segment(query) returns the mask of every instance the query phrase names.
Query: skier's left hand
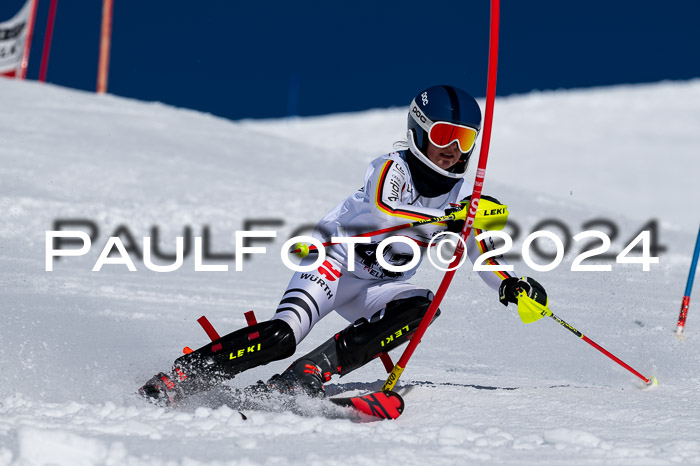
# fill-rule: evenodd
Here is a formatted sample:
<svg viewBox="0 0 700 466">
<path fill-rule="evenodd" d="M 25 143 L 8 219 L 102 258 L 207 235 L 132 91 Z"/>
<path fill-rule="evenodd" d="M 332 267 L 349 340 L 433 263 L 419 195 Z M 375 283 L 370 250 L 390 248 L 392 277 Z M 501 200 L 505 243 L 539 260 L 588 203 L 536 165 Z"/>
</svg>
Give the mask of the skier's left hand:
<svg viewBox="0 0 700 466">
<path fill-rule="evenodd" d="M 445 211 L 445 215 L 449 215 L 453 214 L 455 219 L 446 221 L 447 226 L 446 230 L 458 234 L 462 231 L 467 214 L 470 198 L 471 196 L 465 198 L 458 204 L 451 204 L 453 207 L 448 207 Z"/>
<path fill-rule="evenodd" d="M 453 232 L 458 234 L 462 231 L 469 209 L 471 198 L 471 194 L 461 200 L 458 204 L 452 204 L 453 206 L 446 209 L 445 215 L 455 214 L 455 220 L 447 221 L 447 231 Z M 498 200 L 491 196 L 483 195 L 480 197 L 496 204 L 501 204 Z"/>
<path fill-rule="evenodd" d="M 510 277 L 502 281 L 499 287 L 499 300 L 504 306 L 508 306 L 508 302 L 518 304 L 517 295 L 524 290 L 528 297 L 532 298 L 536 302 L 545 306 L 547 305 L 547 294 L 543 286 L 533 278 L 529 277 L 523 277 L 519 279 L 514 277 Z"/>
</svg>

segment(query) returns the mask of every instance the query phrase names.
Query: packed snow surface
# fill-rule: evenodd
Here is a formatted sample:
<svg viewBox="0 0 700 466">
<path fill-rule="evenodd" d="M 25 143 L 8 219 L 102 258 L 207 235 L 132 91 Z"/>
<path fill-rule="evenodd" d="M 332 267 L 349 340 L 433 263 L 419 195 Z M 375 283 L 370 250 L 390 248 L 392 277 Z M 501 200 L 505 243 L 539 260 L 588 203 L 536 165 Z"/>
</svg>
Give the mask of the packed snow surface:
<svg viewBox="0 0 700 466">
<path fill-rule="evenodd" d="M 407 404 L 398 421 L 361 422 L 320 402 L 300 399 L 298 410 L 251 409 L 245 421 L 226 401 L 225 391 L 201 397 L 173 410 L 156 407 L 134 396 L 136 388 L 157 372 L 168 369 L 184 346 L 199 347 L 208 341 L 195 319 L 205 314 L 223 335 L 246 324 L 242 313 L 254 308 L 260 321 L 271 317 L 291 275 L 278 258 L 283 241 L 302 230 L 361 185 L 367 163 L 405 137 L 406 108 L 300 119 L 232 122 L 187 110 L 27 82 L 0 80 L 0 307 L 0 465 L 462 464 L 633 465 L 700 464 L 700 311 L 692 300 L 685 340 L 675 339 L 674 330 L 699 224 L 700 81 L 535 93 L 496 100 L 491 152 L 484 191 L 510 206 L 515 271 L 538 279 L 548 290 L 552 311 L 647 377 L 657 376 L 659 387 L 652 388 L 549 318 L 524 326 L 512 305 L 505 309 L 467 264 L 459 270 L 441 306 L 442 315 L 428 331 L 397 386 Z M 151 272 L 133 250 L 143 250 L 143 237 L 152 237 L 161 253 L 173 254 L 176 236 L 206 237 L 209 265 L 228 265 L 228 272 L 197 272 L 192 252 L 177 271 Z M 562 262 L 550 272 L 535 271 L 519 257 L 524 238 L 535 229 L 548 229 L 570 245 Z M 93 233 L 92 247 L 85 256 L 54 259 L 52 272 L 46 271 L 46 233 L 65 220 L 84 222 L 60 227 Z M 610 264 L 610 272 L 573 272 L 570 267 L 584 246 L 571 238 L 589 228 L 611 236 L 610 258 L 588 258 L 583 264 Z M 641 264 L 616 264 L 616 255 L 643 229 L 654 228 L 660 262 L 643 273 Z M 380 387 L 387 375 L 379 361 L 328 384 L 328 393 L 359 392 Z M 235 270 L 235 231 L 277 230 L 276 239 L 252 244 L 268 248 Z M 136 272 L 112 263 L 92 271 L 109 237 L 118 235 L 130 249 Z M 308 351 L 348 324 L 333 314 L 315 327 L 296 354 Z M 285 369 L 288 359 L 250 371 L 229 382 L 232 388 L 246 385 Z M 436 289 L 443 274 L 426 263 L 413 281 Z M 160 266 L 173 262 L 155 257 Z M 542 265 L 550 260 L 532 255 Z"/>
</svg>

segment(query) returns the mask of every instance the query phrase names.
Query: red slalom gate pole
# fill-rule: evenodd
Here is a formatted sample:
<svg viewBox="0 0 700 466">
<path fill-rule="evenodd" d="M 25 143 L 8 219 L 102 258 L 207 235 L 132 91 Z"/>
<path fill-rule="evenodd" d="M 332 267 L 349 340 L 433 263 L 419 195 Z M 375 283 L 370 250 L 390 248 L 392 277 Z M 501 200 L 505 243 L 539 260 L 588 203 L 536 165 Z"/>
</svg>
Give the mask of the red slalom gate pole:
<svg viewBox="0 0 700 466">
<path fill-rule="evenodd" d="M 37 9 L 38 4 L 38 0 L 32 0 L 27 31 L 27 34 L 20 64 L 19 79 L 25 80 L 28 66 L 28 62 L 31 49 L 31 45 L 32 41 Z"/>
<path fill-rule="evenodd" d="M 445 274 L 431 303 L 418 328 L 413 335 L 397 364 L 391 372 L 382 389 L 386 391 L 394 388 L 413 353 L 420 342 L 429 324 L 432 320 L 450 284 L 463 255 L 466 239 L 470 235 L 482 189 L 488 157 L 490 142 L 496 86 L 499 28 L 500 4 L 499 0 L 491 0 L 491 10 L 486 105 L 481 149 L 474 187 L 469 212 L 461 236 L 463 241 L 459 241 L 449 268 Z"/>
<path fill-rule="evenodd" d="M 47 22 L 46 30 L 42 54 L 41 64 L 39 76 L 39 82 L 46 82 L 46 77 L 51 46 L 52 36 L 58 0 L 51 0 Z"/>
<path fill-rule="evenodd" d="M 101 29 L 100 46 L 98 68 L 97 93 L 106 93 L 107 89 L 108 76 L 109 60 L 111 44 L 112 21 L 113 13 L 113 0 L 103 0 L 103 7 Z"/>
</svg>

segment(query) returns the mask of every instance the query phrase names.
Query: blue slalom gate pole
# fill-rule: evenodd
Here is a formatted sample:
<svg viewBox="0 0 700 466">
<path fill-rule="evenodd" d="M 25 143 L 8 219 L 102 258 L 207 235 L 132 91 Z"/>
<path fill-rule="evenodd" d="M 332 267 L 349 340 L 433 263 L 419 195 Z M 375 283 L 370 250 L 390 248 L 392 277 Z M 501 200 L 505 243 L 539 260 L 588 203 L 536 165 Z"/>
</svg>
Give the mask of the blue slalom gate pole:
<svg viewBox="0 0 700 466">
<path fill-rule="evenodd" d="M 699 229 L 692 260 L 687 283 L 684 296 L 682 301 L 680 313 L 677 326 L 676 335 L 680 336 L 683 334 L 689 306 L 691 293 L 698 261 L 698 258 L 700 254 L 700 229 Z"/>
</svg>

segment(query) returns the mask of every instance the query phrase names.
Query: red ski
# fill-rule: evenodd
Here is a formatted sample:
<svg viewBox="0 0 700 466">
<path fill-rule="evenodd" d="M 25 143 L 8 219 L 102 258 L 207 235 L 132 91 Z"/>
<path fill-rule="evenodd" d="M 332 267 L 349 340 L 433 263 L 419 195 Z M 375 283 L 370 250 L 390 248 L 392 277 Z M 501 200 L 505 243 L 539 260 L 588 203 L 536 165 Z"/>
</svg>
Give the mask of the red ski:
<svg viewBox="0 0 700 466">
<path fill-rule="evenodd" d="M 347 407 L 351 407 L 360 412 L 374 417 L 378 419 L 397 419 L 402 413 L 404 409 L 404 401 L 400 395 L 392 391 L 378 391 L 367 394 L 350 397 L 343 397 L 329 398 L 329 401 L 337 405 Z"/>
</svg>

